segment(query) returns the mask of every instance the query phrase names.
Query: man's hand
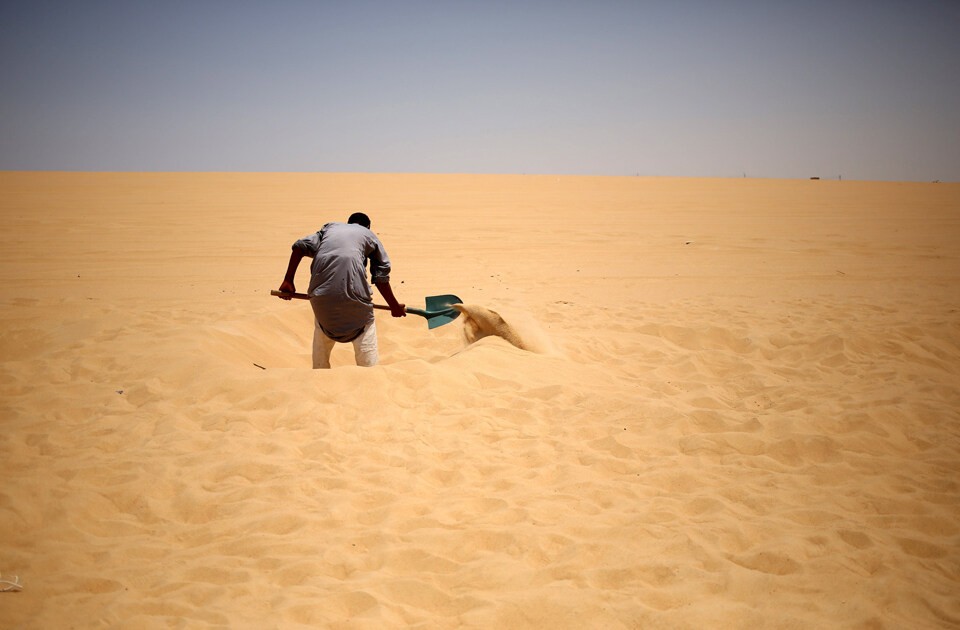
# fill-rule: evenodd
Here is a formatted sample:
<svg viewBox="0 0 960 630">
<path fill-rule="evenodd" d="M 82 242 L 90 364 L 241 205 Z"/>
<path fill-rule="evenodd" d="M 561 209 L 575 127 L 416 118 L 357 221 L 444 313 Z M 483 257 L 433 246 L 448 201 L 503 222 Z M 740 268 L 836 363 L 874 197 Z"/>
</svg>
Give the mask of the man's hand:
<svg viewBox="0 0 960 630">
<path fill-rule="evenodd" d="M 305 251 L 301 249 L 295 244 L 292 248 L 287 270 L 282 283 L 279 289 L 280 292 L 291 293 L 295 293 L 294 277 L 300 262 L 306 255 Z M 279 296 L 282 299 L 289 301 L 291 297 Z"/>
<path fill-rule="evenodd" d="M 286 293 L 295 293 L 296 289 L 292 281 L 284 280 L 280 286 L 279 291 Z M 292 298 L 285 296 L 278 296 L 282 299 L 289 301 Z"/>
<path fill-rule="evenodd" d="M 374 283 L 377 288 L 389 305 L 392 316 L 396 318 L 406 316 L 405 304 L 399 303 L 393 292 L 389 281 L 382 281 Z"/>
</svg>

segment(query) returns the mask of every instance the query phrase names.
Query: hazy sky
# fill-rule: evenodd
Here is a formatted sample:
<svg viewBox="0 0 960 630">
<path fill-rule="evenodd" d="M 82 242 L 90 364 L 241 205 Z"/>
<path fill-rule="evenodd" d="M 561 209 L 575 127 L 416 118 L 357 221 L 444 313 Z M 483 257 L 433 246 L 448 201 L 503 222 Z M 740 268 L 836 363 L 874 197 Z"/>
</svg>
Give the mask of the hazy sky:
<svg viewBox="0 0 960 630">
<path fill-rule="evenodd" d="M 960 181 L 960 0 L 744 0 L 586 1 L 246 0 L 0 1 L 0 169 L 432 172 L 794 177 Z"/>
</svg>

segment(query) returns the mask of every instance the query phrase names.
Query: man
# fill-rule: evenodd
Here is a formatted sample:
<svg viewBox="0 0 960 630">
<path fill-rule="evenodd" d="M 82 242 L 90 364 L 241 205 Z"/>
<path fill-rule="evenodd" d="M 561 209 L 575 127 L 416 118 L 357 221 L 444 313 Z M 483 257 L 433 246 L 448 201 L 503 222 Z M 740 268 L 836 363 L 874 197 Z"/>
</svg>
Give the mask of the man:
<svg viewBox="0 0 960 630">
<path fill-rule="evenodd" d="M 405 305 L 398 302 L 389 283 L 390 260 L 378 237 L 370 230 L 371 220 L 364 213 L 353 213 L 346 224 L 333 222 L 327 224 L 318 232 L 300 239 L 293 244 L 287 271 L 280 288 L 281 292 L 295 292 L 294 276 L 303 257 L 312 257 L 311 278 L 308 292 L 315 317 L 313 345 L 313 369 L 330 368 L 330 355 L 337 342 L 353 342 L 357 366 L 372 366 L 378 363 L 378 349 L 371 291 L 365 276 L 366 265 L 369 258 L 372 281 L 387 302 L 393 317 L 406 317 Z"/>
</svg>

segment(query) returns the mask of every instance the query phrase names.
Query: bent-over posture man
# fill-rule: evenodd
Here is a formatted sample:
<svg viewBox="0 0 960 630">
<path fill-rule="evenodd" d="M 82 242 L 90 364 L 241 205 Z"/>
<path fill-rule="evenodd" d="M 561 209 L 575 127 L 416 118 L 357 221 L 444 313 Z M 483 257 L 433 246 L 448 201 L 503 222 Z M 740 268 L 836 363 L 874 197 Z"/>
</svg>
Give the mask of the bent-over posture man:
<svg viewBox="0 0 960 630">
<path fill-rule="evenodd" d="M 378 363 L 378 349 L 371 291 L 365 275 L 366 266 L 369 259 L 372 281 L 387 302 L 394 317 L 406 317 L 405 305 L 398 302 L 393 293 L 389 280 L 390 260 L 380 240 L 370 229 L 370 219 L 364 213 L 353 213 L 346 223 L 330 222 L 314 234 L 304 237 L 293 244 L 287 271 L 280 288 L 282 292 L 295 292 L 294 276 L 302 258 L 312 256 L 311 279 L 308 292 L 315 319 L 313 346 L 313 368 L 330 368 L 330 355 L 336 342 L 353 342 L 357 366 L 372 366 Z"/>
</svg>

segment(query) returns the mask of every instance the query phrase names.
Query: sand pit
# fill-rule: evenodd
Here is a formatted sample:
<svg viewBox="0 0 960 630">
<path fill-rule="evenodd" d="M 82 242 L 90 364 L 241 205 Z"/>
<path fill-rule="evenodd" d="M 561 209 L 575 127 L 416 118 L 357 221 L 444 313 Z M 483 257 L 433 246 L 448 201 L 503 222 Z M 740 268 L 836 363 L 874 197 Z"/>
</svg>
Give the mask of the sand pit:
<svg viewBox="0 0 960 630">
<path fill-rule="evenodd" d="M 411 175 L 0 173 L 0 462 L 0 577 L 17 577 L 18 592 L 0 592 L 0 628 L 110 627 L 420 628 L 943 628 L 960 626 L 960 310 L 960 185 L 861 182 Z M 352 210 L 367 210 L 395 265 L 391 280 L 400 300 L 419 306 L 426 295 L 456 293 L 467 303 L 459 320 L 431 331 L 419 317 L 378 317 L 382 365 L 358 369 L 348 345 L 334 351 L 332 371 L 310 370 L 310 305 L 273 299 L 293 240 Z"/>
</svg>

